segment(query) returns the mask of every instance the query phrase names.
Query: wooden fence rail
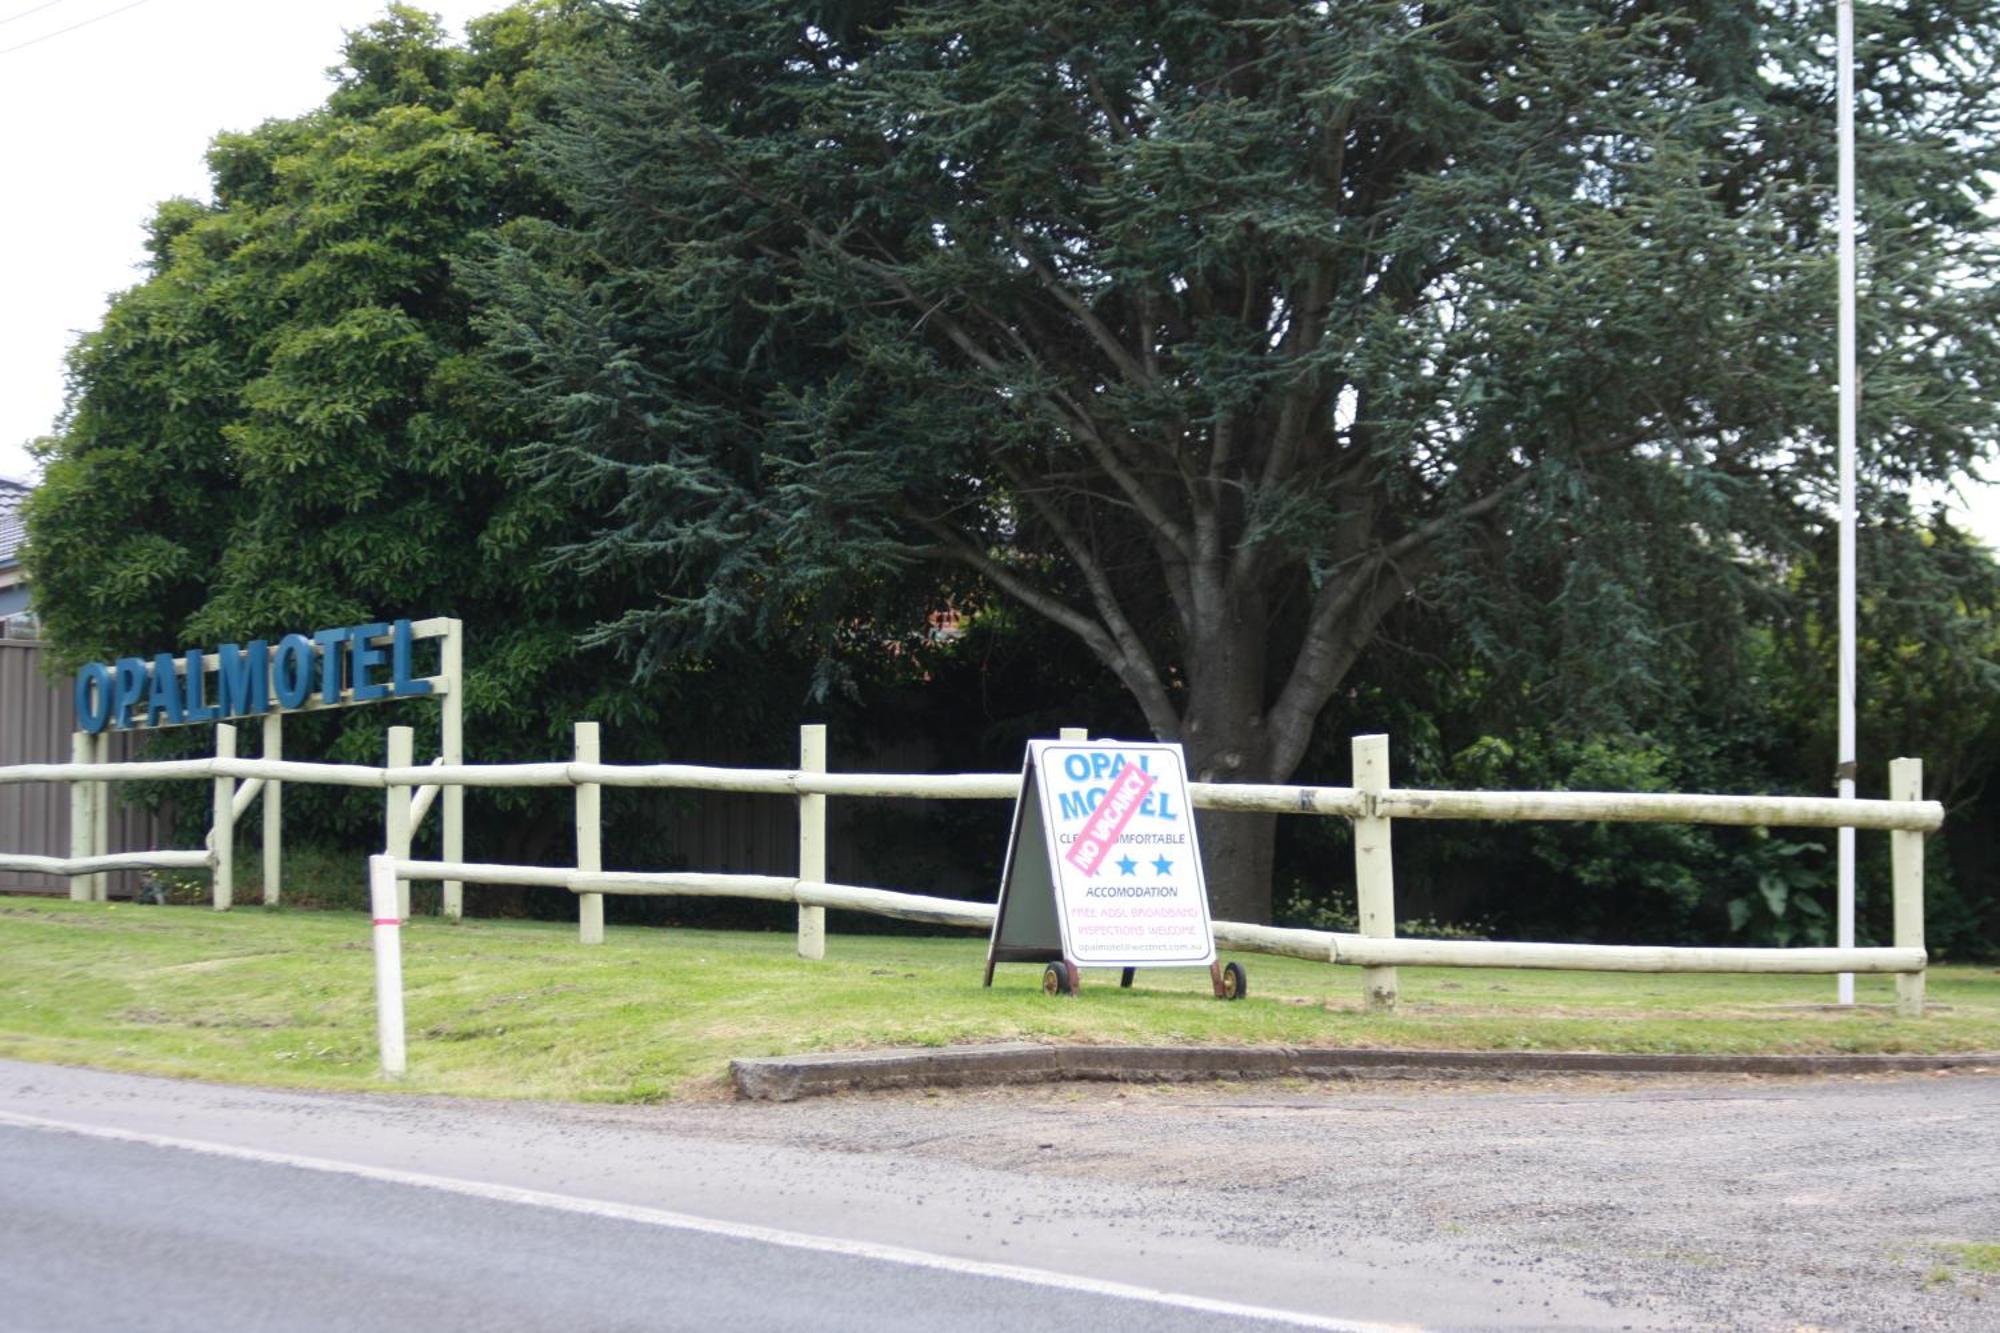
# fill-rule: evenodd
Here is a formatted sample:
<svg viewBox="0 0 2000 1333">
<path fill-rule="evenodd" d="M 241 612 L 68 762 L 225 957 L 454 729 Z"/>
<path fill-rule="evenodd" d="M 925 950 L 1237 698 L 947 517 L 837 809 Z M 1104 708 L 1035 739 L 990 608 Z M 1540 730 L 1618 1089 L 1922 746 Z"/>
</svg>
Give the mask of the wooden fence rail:
<svg viewBox="0 0 2000 1333">
<path fill-rule="evenodd" d="M 1019 789 L 1019 774 L 873 774 L 655 764 L 558 763 L 371 767 L 302 761 L 212 758 L 115 764 L 32 764 L 0 768 L 0 783 L 235 778 L 372 788 L 600 786 L 700 790 L 777 795 L 925 799 L 1014 799 Z M 1483 792 L 1388 788 L 1364 794 L 1352 788 L 1191 782 L 1189 795 L 1197 808 L 1355 818 L 1368 814 L 1397 819 L 1438 820 L 1693 823 L 1736 826 L 1811 827 L 1932 832 L 1943 826 L 1942 804 L 1919 799 L 1841 800 L 1837 798 L 1592 792 Z"/>
<path fill-rule="evenodd" d="M 1434 791 L 1389 787 L 1387 737 L 1354 737 L 1355 784 L 1351 787 L 1190 783 L 1196 808 L 1348 818 L 1354 823 L 1358 934 L 1313 931 L 1216 921 L 1215 938 L 1224 947 L 1361 967 L 1369 1006 L 1394 1007 L 1399 966 L 1426 966 L 1705 973 L 1887 973 L 1896 975 L 1899 1013 L 1921 1015 L 1924 1000 L 1923 835 L 1943 825 L 1942 806 L 1922 799 L 1919 760 L 1894 760 L 1888 800 L 1652 793 Z M 827 773 L 824 728 L 803 728 L 799 769 L 599 763 L 596 724 L 578 724 L 573 762 L 520 764 L 413 763 L 411 729 L 392 727 L 383 767 L 234 757 L 234 727 L 220 724 L 214 758 L 167 761 L 42 763 L 0 767 L 0 783 L 57 782 L 83 794 L 120 781 L 205 780 L 214 785 L 214 817 L 207 850 L 48 857 L 0 853 L 0 868 L 70 876 L 81 883 L 107 869 L 210 867 L 217 909 L 229 907 L 234 826 L 264 784 L 304 782 L 385 790 L 385 853 L 371 860 L 379 961 L 400 975 L 397 926 L 409 915 L 408 883 L 413 879 L 561 888 L 578 895 L 580 941 L 603 942 L 603 895 L 703 895 L 791 902 L 799 907 L 799 953 L 806 958 L 824 957 L 826 908 L 971 929 L 990 929 L 994 906 L 825 881 L 826 798 L 1015 800 L 1020 775 Z M 1658 822 L 1886 830 L 1891 836 L 1894 947 L 1753 949 L 1412 940 L 1395 938 L 1392 831 L 1395 820 Z M 768 794 L 797 800 L 800 813 L 798 876 L 603 871 L 599 791 L 605 786 Z M 569 787 L 575 791 L 576 866 L 551 868 L 412 858 L 412 833 L 439 795 L 467 787 Z M 379 897 L 385 886 L 394 898 L 388 915 Z"/>
<path fill-rule="evenodd" d="M 23 871 L 66 877 L 84 877 L 107 871 L 160 868 L 204 869 L 212 867 L 214 860 L 212 853 L 205 851 L 154 850 L 142 852 L 125 852 L 94 856 L 65 858 L 0 852 L 0 869 Z"/>
<path fill-rule="evenodd" d="M 1361 966 L 1427 966 L 1652 972 L 1827 974 L 1845 970 L 1892 974 L 1922 969 L 1923 951 L 1897 948 L 1699 948 L 1383 939 L 1354 934 L 1215 921 L 1217 944 L 1232 949 Z M 858 911 L 910 921 L 990 930 L 996 908 L 989 904 L 781 876 L 694 872 L 591 872 L 562 868 L 394 859 L 395 875 L 402 880 L 457 878 L 473 883 L 561 888 L 577 895 L 712 896 Z"/>
</svg>

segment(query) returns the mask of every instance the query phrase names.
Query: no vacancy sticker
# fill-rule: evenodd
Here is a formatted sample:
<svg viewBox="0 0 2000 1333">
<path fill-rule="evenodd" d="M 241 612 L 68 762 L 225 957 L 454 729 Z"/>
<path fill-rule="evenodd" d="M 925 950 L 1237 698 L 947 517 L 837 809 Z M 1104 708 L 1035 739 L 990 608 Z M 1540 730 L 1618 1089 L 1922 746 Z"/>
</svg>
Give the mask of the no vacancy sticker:
<svg viewBox="0 0 2000 1333">
<path fill-rule="evenodd" d="M 1213 963 L 1215 951 L 1182 753 L 1178 745 L 1156 743 L 1033 741 L 1031 763 L 1048 840 L 1057 907 L 1070 957 L 1081 966 L 1187 966 Z"/>
</svg>

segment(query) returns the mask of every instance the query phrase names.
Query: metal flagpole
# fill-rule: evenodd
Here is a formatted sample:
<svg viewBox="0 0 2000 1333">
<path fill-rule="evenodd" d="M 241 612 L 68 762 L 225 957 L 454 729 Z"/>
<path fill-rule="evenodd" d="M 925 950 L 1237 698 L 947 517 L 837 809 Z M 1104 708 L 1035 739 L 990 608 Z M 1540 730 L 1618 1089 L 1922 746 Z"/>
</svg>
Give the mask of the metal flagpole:
<svg viewBox="0 0 2000 1333">
<path fill-rule="evenodd" d="M 1839 384 L 1838 437 L 1839 606 L 1837 795 L 1841 800 L 1854 800 L 1857 767 L 1856 722 L 1856 300 L 1853 29 L 1853 0 L 1837 0 L 1838 201 L 1838 338 Z M 1837 945 L 1844 949 L 1855 945 L 1855 829 L 1844 826 L 1837 830 Z M 1854 975 L 1845 971 L 1837 976 L 1837 999 L 1842 1006 L 1854 1003 Z"/>
</svg>

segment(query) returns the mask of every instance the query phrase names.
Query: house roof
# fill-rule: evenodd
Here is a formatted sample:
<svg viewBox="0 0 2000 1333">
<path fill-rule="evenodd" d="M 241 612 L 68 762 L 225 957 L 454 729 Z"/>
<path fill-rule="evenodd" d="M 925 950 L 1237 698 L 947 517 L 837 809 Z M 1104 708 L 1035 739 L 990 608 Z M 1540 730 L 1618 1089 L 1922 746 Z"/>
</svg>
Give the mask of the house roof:
<svg viewBox="0 0 2000 1333">
<path fill-rule="evenodd" d="M 26 533 L 20 510 L 31 489 L 28 484 L 0 476 L 0 566 L 18 563 L 20 548 L 26 543 Z"/>
</svg>

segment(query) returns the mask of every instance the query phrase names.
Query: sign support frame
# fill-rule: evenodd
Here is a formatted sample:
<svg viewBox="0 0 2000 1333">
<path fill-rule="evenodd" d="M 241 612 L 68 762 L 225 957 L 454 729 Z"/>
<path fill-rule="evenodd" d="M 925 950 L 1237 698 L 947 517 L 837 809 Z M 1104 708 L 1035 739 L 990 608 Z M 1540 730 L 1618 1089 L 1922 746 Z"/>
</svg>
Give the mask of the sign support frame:
<svg viewBox="0 0 2000 1333">
<path fill-rule="evenodd" d="M 1191 804 L 1187 799 L 1184 762 L 1178 746 L 1154 742 L 1090 742 L 1081 729 L 1064 729 L 1056 741 L 1031 741 L 1026 751 L 982 984 L 990 989 L 996 966 L 1003 962 L 1044 963 L 1043 990 L 1050 994 L 1076 994 L 1084 965 L 1120 968 L 1120 989 L 1132 987 L 1139 967 L 1206 966 L 1217 999 L 1238 999 L 1247 993 L 1247 977 L 1240 963 L 1222 964 L 1216 952 Z M 1177 834 L 1140 834 L 1141 840 L 1176 844 L 1187 868 L 1165 885 L 1129 884 L 1132 899 L 1162 901 L 1162 911 L 1151 913 L 1153 926 L 1125 920 L 1127 907 L 1104 908 L 1119 924 L 1094 919 L 1098 904 L 1071 903 L 1071 895 L 1098 897 L 1099 884 L 1081 885 L 1102 871 L 1126 828 L 1140 813 L 1182 822 Z M 1183 956 L 1142 957 L 1146 950 L 1163 945 L 1131 942 L 1140 934 L 1173 936 L 1178 928 Z M 1110 958 L 1088 956 L 1071 934 L 1077 928 L 1096 934 Z M 1058 801 L 1046 789 L 1052 781 L 1080 782 L 1100 779 L 1104 785 L 1089 791 L 1062 791 Z M 1042 771 L 1053 747 L 1064 747 L 1066 777 L 1058 779 Z M 1166 756 L 1165 774 L 1155 775 L 1143 757 L 1134 764 L 1125 751 Z M 1117 864 L 1128 877 L 1135 871 L 1129 843 Z M 1165 848 L 1156 863 L 1159 875 L 1169 874 L 1172 860 Z M 1060 830 L 1055 825 L 1066 820 L 1075 828 Z"/>
</svg>

